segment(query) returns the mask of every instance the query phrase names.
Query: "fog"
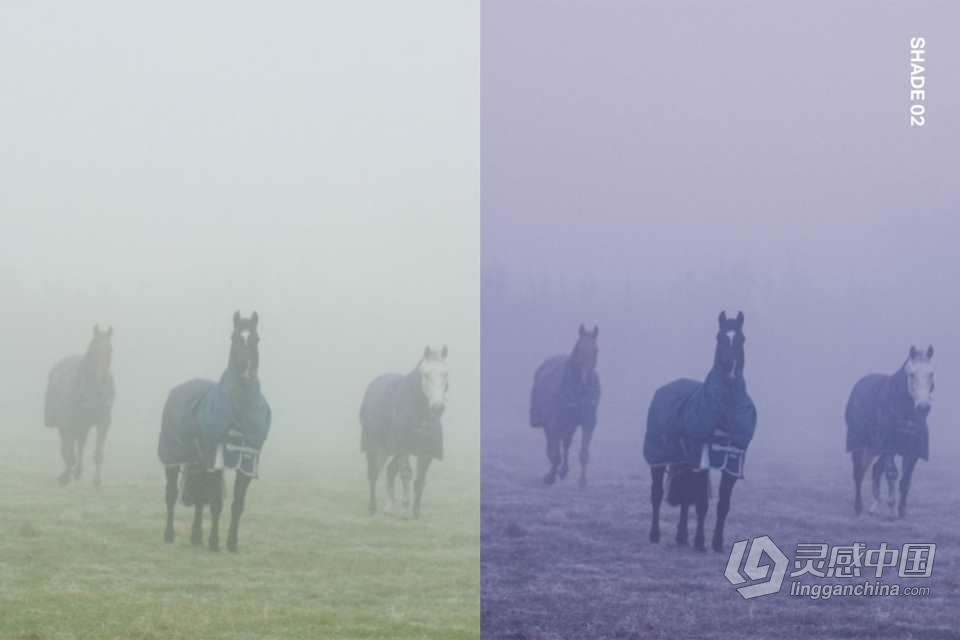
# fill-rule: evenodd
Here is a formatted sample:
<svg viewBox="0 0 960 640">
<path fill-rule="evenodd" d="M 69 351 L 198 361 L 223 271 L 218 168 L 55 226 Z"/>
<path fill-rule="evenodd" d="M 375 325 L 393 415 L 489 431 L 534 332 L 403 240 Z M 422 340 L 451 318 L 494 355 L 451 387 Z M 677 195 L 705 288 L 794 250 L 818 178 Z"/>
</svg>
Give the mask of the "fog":
<svg viewBox="0 0 960 640">
<path fill-rule="evenodd" d="M 844 407 L 855 380 L 870 372 L 892 373 L 902 365 L 911 345 L 934 345 L 937 389 L 931 420 L 931 464 L 949 465 L 959 452 L 957 382 L 960 377 L 956 247 L 960 190 L 956 178 L 956 150 L 960 141 L 960 46 L 949 30 L 960 15 L 951 3 L 853 3 L 807 3 L 790 8 L 751 1 L 713 10 L 702 3 L 556 3 L 544 2 L 485 4 L 483 78 L 483 383 L 484 445 L 512 441 L 546 469 L 541 436 L 525 425 L 533 371 L 546 356 L 571 350 L 580 322 L 600 325 L 599 371 L 604 390 L 594 448 L 594 467 L 638 471 L 647 406 L 656 388 L 678 377 L 704 378 L 712 363 L 718 312 L 746 312 L 746 379 L 760 416 L 750 455 L 785 459 L 803 452 L 812 469 L 844 463 Z M 909 37 L 920 34 L 927 39 L 928 119 L 924 128 L 909 128 Z"/>
<path fill-rule="evenodd" d="M 4 302 L 2 431 L 44 442 L 56 463 L 56 435 L 42 428 L 42 401 L 47 372 L 57 359 L 86 349 L 93 325 L 112 326 L 117 397 L 107 456 L 154 457 L 162 404 L 171 387 L 193 377 L 218 378 L 227 363 L 232 313 L 260 312 L 261 386 L 273 409 L 273 427 L 262 465 L 267 476 L 280 458 L 307 466 L 356 454 L 357 478 L 362 477 L 357 412 L 366 382 L 383 372 L 409 372 L 428 346 L 449 345 L 451 382 L 446 419 L 447 452 L 463 472 L 475 474 L 478 442 L 479 326 L 479 17 L 477 7 L 427 0 L 412 5 L 287 3 L 267 9 L 227 2 L 136 7 L 123 3 L 16 3 L 0 9 L 0 121 L 4 122 L 0 191 L 0 293 Z M 456 470 L 438 464 L 436 475 Z"/>
</svg>

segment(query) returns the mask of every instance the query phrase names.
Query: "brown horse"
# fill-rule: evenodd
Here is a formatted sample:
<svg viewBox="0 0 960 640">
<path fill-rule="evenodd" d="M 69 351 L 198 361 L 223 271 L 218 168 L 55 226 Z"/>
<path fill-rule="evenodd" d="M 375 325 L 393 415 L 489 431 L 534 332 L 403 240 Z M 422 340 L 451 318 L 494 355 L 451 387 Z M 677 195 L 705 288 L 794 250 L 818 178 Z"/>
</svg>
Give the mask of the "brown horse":
<svg viewBox="0 0 960 640">
<path fill-rule="evenodd" d="M 95 324 L 92 338 L 85 354 L 72 356 L 63 359 L 54 366 L 49 375 L 45 398 L 45 423 L 47 427 L 58 429 L 64 468 L 58 479 L 61 485 L 67 484 L 71 478 L 78 479 L 83 471 L 84 448 L 90 429 L 95 426 L 97 432 L 95 450 L 93 456 L 95 467 L 94 485 L 99 488 L 101 484 L 105 440 L 111 424 L 111 415 L 115 392 L 113 377 L 111 372 L 113 327 L 103 331 Z"/>
<path fill-rule="evenodd" d="M 597 409 L 601 392 L 596 366 L 598 358 L 598 326 L 589 332 L 581 323 L 577 340 L 570 354 L 551 357 L 542 363 L 535 372 L 533 388 L 531 392 L 530 423 L 532 427 L 544 429 L 547 455 L 550 467 L 543 480 L 550 486 L 559 478 L 564 480 L 569 470 L 569 451 L 576 428 L 581 427 L 581 446 L 579 456 L 581 467 L 579 486 L 585 489 L 587 482 L 587 467 L 589 460 L 589 449 L 597 419 Z"/>
</svg>

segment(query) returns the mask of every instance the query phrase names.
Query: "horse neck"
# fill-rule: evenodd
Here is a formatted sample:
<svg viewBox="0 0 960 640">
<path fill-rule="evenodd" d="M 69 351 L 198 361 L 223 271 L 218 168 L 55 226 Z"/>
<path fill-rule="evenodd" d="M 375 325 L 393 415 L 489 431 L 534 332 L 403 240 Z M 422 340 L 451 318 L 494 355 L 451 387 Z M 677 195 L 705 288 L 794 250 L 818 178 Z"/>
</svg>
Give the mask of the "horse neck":
<svg viewBox="0 0 960 640">
<path fill-rule="evenodd" d="M 427 406 L 427 399 L 422 389 L 420 366 L 423 362 L 422 358 L 413 369 L 404 377 L 404 388 L 416 401 L 418 407 L 425 411 Z"/>
<path fill-rule="evenodd" d="M 910 395 L 907 386 L 906 361 L 902 367 L 888 378 L 888 387 L 887 400 L 894 409 L 896 413 L 907 414 L 913 412 L 913 400 Z"/>
<path fill-rule="evenodd" d="M 80 371 L 82 378 L 93 381 L 99 381 L 101 378 L 99 367 L 98 357 L 95 349 L 91 345 L 85 353 L 81 361 Z M 109 372 L 109 366 L 104 366 L 102 373 L 104 378 Z"/>
</svg>

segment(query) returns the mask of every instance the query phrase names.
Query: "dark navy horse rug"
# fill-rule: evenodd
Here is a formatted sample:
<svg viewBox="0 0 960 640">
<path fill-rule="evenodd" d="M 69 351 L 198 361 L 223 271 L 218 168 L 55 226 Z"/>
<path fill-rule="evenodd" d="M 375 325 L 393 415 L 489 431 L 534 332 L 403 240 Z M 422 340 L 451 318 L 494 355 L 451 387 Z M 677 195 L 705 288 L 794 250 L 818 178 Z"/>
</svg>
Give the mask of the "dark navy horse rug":
<svg viewBox="0 0 960 640">
<path fill-rule="evenodd" d="M 549 424 L 565 427 L 581 426 L 590 429 L 597 425 L 597 410 L 601 393 L 599 377 L 596 371 L 592 371 L 586 381 L 582 380 L 573 364 L 569 355 L 557 355 L 546 360 L 536 370 L 531 392 L 529 422 L 531 427 L 542 428 Z"/>
<path fill-rule="evenodd" d="M 115 393 L 113 376 L 109 373 L 100 383 L 90 375 L 86 376 L 80 375 L 84 356 L 76 355 L 62 359 L 54 366 L 49 375 L 45 398 L 44 415 L 45 426 L 52 428 L 86 428 L 92 425 L 109 425 Z"/>
<path fill-rule="evenodd" d="M 719 385 L 702 383 L 689 379 L 680 379 L 666 385 L 657 390 L 649 408 L 644 443 L 644 457 L 649 465 L 655 466 L 684 463 L 695 469 L 710 468 L 721 469 L 739 478 L 743 477 L 746 452 L 755 432 L 757 417 L 756 409 L 746 390 L 743 380 L 735 380 L 732 392 L 727 392 Z"/>
<path fill-rule="evenodd" d="M 257 477 L 261 450 L 270 430 L 271 409 L 257 386 L 253 393 L 240 391 L 239 384 L 231 384 L 225 376 L 219 384 L 209 380 L 195 379 L 178 386 L 171 391 L 164 408 L 158 451 L 161 462 L 165 465 L 200 465 L 209 470 L 229 468 L 253 477 Z"/>
<path fill-rule="evenodd" d="M 895 375 L 873 374 L 864 377 L 855 385 L 849 398 L 845 414 L 847 429 L 846 446 L 847 452 L 866 449 L 881 454 L 895 454 L 929 460 L 929 433 L 926 418 L 916 413 L 912 400 L 901 387 L 905 387 L 901 371 Z"/>
<path fill-rule="evenodd" d="M 431 414 L 420 386 L 420 377 L 417 373 L 408 375 L 396 374 L 384 374 L 373 380 L 367 388 L 362 401 L 359 416 L 362 428 L 361 451 L 378 450 L 391 453 L 403 452 L 442 460 L 444 448 L 442 422 L 440 418 Z"/>
</svg>

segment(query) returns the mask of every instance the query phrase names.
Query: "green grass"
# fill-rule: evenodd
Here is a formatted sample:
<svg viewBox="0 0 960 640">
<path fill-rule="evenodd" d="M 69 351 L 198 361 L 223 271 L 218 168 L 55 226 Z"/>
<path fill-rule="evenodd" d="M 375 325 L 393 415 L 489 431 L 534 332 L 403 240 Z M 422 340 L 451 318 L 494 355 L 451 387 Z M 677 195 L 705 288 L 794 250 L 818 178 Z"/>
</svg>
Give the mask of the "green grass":
<svg viewBox="0 0 960 640">
<path fill-rule="evenodd" d="M 77 483 L 61 489 L 54 480 L 59 468 L 55 432 L 38 429 L 13 441 L 17 448 L 0 471 L 0 638 L 37 639 L 108 638 L 192 638 L 241 640 L 251 638 L 475 638 L 479 637 L 478 456 L 451 457 L 431 467 L 420 521 L 367 516 L 364 459 L 357 450 L 313 450 L 290 443 L 286 451 L 265 450 L 262 478 L 251 485 L 240 533 L 240 554 L 215 553 L 189 545 L 190 509 L 178 506 L 175 544 L 163 544 L 163 471 L 152 455 L 152 436 L 142 448 L 128 434 L 127 443 L 109 442 L 102 491 L 94 491 L 89 472 Z M 223 537 L 230 509 L 226 508 L 221 525 Z"/>
</svg>

